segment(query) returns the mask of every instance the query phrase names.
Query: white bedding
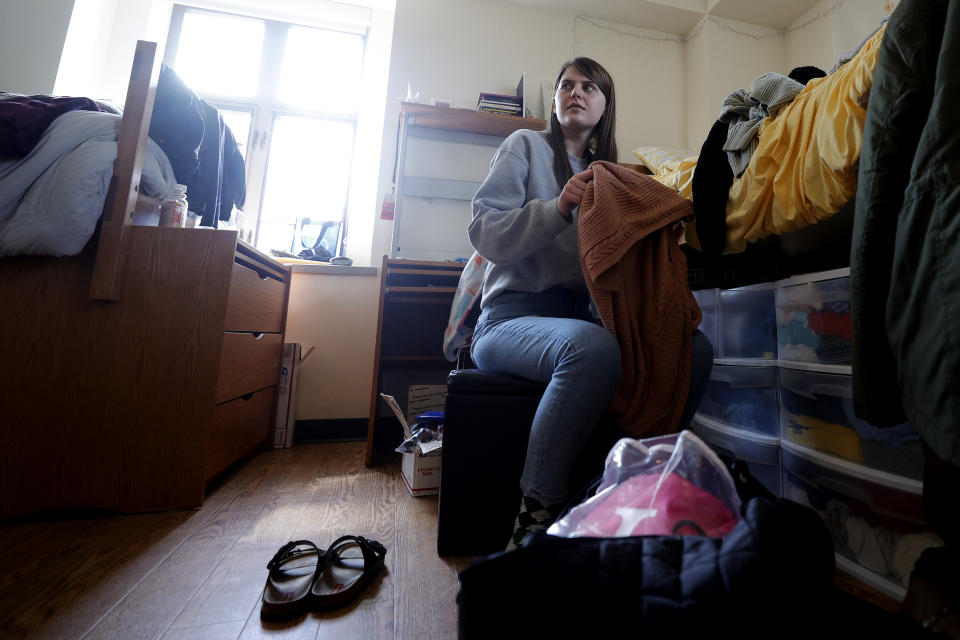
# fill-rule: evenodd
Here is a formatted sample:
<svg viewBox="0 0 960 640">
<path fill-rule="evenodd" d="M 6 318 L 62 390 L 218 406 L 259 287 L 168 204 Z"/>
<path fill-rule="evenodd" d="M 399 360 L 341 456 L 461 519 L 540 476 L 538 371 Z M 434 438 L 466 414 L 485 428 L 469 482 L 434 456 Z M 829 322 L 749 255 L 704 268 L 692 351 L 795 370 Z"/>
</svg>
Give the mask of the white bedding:
<svg viewBox="0 0 960 640">
<path fill-rule="evenodd" d="M 120 124 L 120 115 L 88 111 L 70 111 L 55 119 L 28 155 L 17 161 L 0 162 L 0 256 L 25 255 L 75 255 L 81 251 L 93 233 L 102 212 L 117 153 L 116 139 Z M 147 139 L 139 191 L 147 196 L 164 197 L 176 182 L 169 160 L 157 144 Z"/>
</svg>

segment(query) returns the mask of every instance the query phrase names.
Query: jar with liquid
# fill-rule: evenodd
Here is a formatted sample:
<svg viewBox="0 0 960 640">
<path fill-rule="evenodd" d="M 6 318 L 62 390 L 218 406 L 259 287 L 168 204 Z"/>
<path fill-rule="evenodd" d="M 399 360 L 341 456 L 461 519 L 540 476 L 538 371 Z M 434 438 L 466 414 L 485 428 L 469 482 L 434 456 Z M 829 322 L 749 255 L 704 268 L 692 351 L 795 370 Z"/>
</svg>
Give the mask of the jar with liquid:
<svg viewBox="0 0 960 640">
<path fill-rule="evenodd" d="M 161 201 L 160 211 L 159 226 L 174 227 L 184 227 L 187 219 L 188 205 L 186 194 L 187 186 L 180 184 L 176 184 L 171 192 Z"/>
</svg>

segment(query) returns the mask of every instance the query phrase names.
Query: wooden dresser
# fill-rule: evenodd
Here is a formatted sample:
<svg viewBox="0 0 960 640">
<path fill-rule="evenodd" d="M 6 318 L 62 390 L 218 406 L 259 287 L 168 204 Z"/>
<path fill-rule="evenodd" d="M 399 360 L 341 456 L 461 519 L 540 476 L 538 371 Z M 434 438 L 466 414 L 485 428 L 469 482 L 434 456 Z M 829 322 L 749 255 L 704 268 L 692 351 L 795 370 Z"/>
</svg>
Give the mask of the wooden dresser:
<svg viewBox="0 0 960 640">
<path fill-rule="evenodd" d="M 56 509 L 91 508 L 133 512 L 199 507 L 209 479 L 242 457 L 256 450 L 270 436 L 281 355 L 290 277 L 289 269 L 238 240 L 235 230 L 130 227 L 123 236 L 123 254 L 126 260 L 119 302 L 91 301 L 87 296 L 95 251 L 93 242 L 80 255 L 63 258 L 20 257 L 0 259 L 0 296 L 6 308 L 0 323 L 0 518 Z"/>
<path fill-rule="evenodd" d="M 208 434 L 204 466 L 205 478 L 209 479 L 265 440 L 271 434 L 283 346 L 283 337 L 290 277 L 289 270 L 241 241 L 237 247 L 232 268 L 223 339 L 211 427 Z"/>
</svg>

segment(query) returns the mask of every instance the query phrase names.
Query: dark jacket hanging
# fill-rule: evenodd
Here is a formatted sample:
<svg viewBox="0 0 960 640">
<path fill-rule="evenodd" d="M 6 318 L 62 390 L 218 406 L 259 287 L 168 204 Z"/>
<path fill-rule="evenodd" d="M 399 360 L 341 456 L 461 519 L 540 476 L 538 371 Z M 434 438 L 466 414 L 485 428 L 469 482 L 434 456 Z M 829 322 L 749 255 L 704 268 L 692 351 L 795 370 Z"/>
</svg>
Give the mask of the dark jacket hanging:
<svg viewBox="0 0 960 640">
<path fill-rule="evenodd" d="M 941 0 L 903 0 L 890 18 L 880 50 L 864 129 L 851 256 L 851 294 L 854 404 L 857 415 L 881 426 L 895 424 L 907 417 L 941 460 L 960 466 L 960 161 L 960 66 L 960 3 Z"/>
</svg>

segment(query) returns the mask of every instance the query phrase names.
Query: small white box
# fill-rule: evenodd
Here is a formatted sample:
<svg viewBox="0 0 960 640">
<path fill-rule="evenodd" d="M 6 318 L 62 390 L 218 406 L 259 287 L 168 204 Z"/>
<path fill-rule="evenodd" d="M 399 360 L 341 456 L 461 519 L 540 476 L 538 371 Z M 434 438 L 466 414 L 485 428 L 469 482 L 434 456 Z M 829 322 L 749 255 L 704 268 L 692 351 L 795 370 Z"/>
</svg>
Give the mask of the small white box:
<svg viewBox="0 0 960 640">
<path fill-rule="evenodd" d="M 442 455 L 442 449 L 437 449 L 425 454 L 421 452 L 402 454 L 401 474 L 405 485 L 412 496 L 418 497 L 422 496 L 437 495 L 439 492 Z"/>
<path fill-rule="evenodd" d="M 410 453 L 402 453 L 401 477 L 411 496 L 418 497 L 438 494 L 441 480 L 442 442 L 437 440 L 429 443 L 421 443 L 417 451 Z M 381 398 L 386 402 L 401 424 L 405 438 L 412 437 L 409 424 L 394 397 L 387 394 L 380 393 Z M 435 390 L 429 386 L 409 386 L 408 408 L 412 408 L 419 402 L 418 398 Z M 437 402 L 442 407 L 444 393 L 433 401 L 435 407 Z M 426 409 L 419 407 L 417 413 Z"/>
</svg>

